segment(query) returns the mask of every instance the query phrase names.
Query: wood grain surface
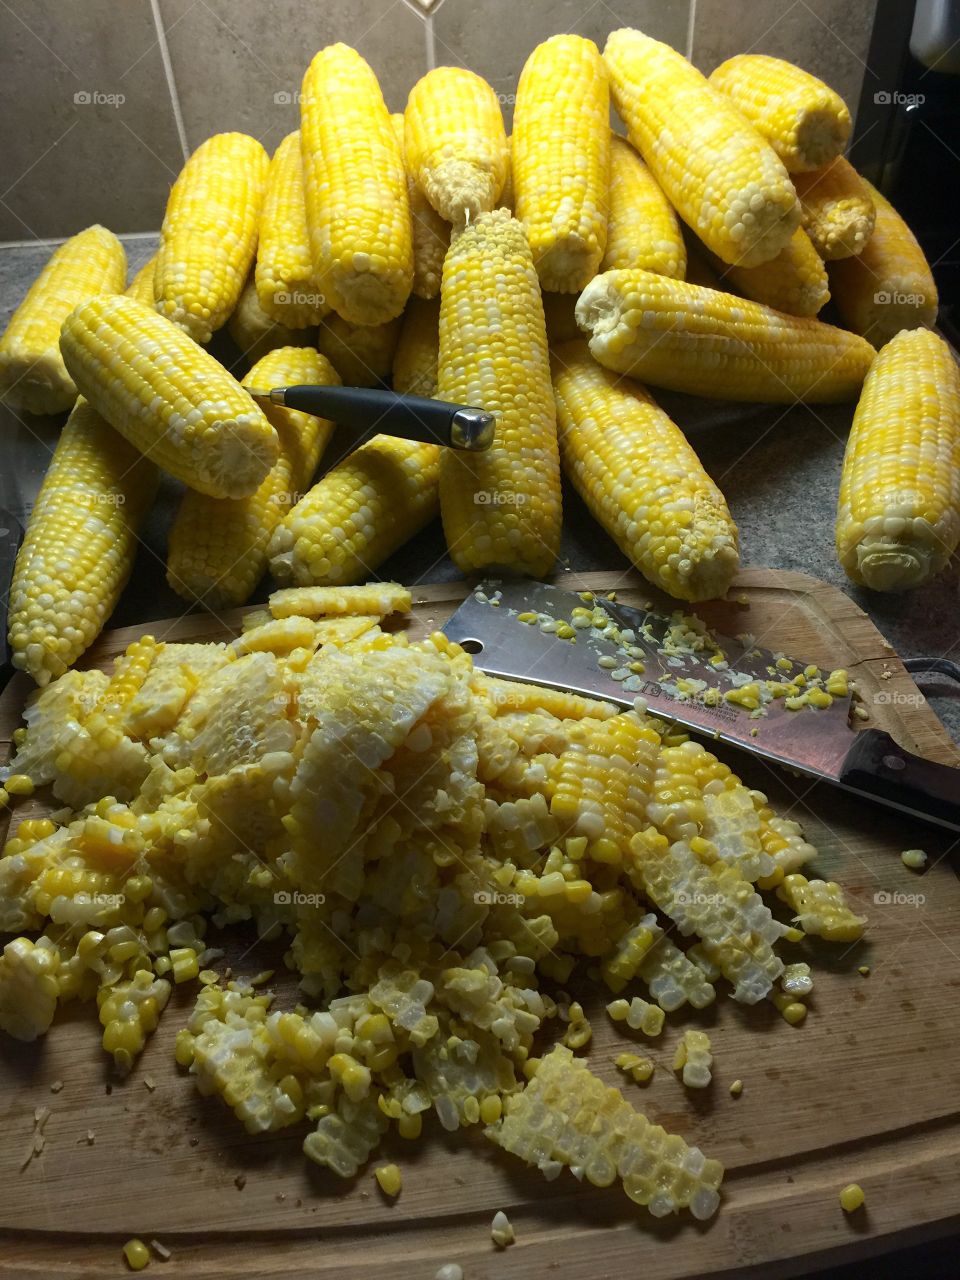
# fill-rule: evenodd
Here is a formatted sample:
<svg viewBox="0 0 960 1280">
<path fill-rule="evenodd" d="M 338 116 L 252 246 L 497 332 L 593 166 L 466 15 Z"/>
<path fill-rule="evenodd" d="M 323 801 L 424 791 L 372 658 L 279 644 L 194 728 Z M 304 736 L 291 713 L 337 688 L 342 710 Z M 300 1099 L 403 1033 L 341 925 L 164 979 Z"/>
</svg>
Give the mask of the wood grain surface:
<svg viewBox="0 0 960 1280">
<path fill-rule="evenodd" d="M 178 989 L 130 1079 L 119 1081 L 108 1067 L 92 1007 L 66 1008 L 44 1040 L 25 1046 L 0 1036 L 0 1276 L 86 1277 L 122 1274 L 121 1244 L 131 1235 L 161 1240 L 174 1254 L 149 1272 L 198 1277 L 262 1275 L 430 1280 L 443 1262 L 459 1262 L 466 1280 L 617 1280 L 636 1275 L 655 1280 L 719 1275 L 794 1275 L 956 1229 L 960 1151 L 960 887 L 948 857 L 950 835 L 740 756 L 737 771 L 803 826 L 821 852 L 816 870 L 841 882 L 870 923 L 862 943 L 833 947 L 811 939 L 783 954 L 811 960 L 816 984 L 806 1023 L 794 1029 L 769 1006 L 746 1008 L 721 995 L 712 1009 L 670 1014 L 661 1039 L 644 1043 L 658 1069 L 645 1089 L 623 1081 L 611 1059 L 631 1042 L 603 1013 L 606 995 L 582 974 L 569 984 L 593 1018 L 590 1066 L 649 1116 L 727 1165 L 721 1210 L 708 1225 L 681 1218 L 656 1222 L 614 1188 L 598 1191 L 564 1174 L 551 1184 L 493 1148 L 477 1129 L 447 1136 L 433 1122 L 417 1144 L 390 1136 L 365 1172 L 347 1184 L 308 1163 L 299 1151 L 306 1126 L 251 1139 L 217 1098 L 203 1099 L 173 1060 L 173 1040 L 193 1005 L 195 990 Z M 860 687 L 873 724 L 931 758 L 960 765 L 960 754 L 868 618 L 843 593 L 800 574 L 747 568 L 724 601 L 696 609 L 718 631 L 754 634 L 758 644 L 827 666 L 846 666 Z M 702 1093 L 684 1090 L 669 1067 L 679 1032 L 690 1025 L 708 1028 L 715 1048 L 714 1084 Z M 425 633 L 442 624 L 462 598 L 465 586 L 417 587 L 410 632 Z M 236 973 L 249 976 L 280 964 L 280 951 L 235 929 L 219 938 Z M 220 639 L 238 627 L 240 610 L 219 620 L 197 614 L 146 628 L 160 639 Z M 564 575 L 560 586 L 617 591 L 623 601 L 664 603 L 650 587 L 631 575 Z M 18 675 L 0 699 L 0 757 L 6 752 L 30 684 Z M 371 1168 L 389 1158 L 401 1164 L 405 1186 L 396 1204 L 379 1194 Z M 144 628 L 106 633 L 86 658 L 103 666 Z M 489 1240 L 495 1210 L 505 1209 L 517 1232 L 517 1244 L 500 1253 Z M 50 1108 L 44 1153 L 22 1168 L 39 1105 Z M 865 1187 L 867 1208 L 848 1218 L 839 1208 L 837 1191 L 852 1180 Z M 920 845 L 931 857 L 922 877 L 902 866 L 898 852 Z M 280 1006 L 295 1003 L 295 981 L 279 967 L 275 985 Z M 18 807 L 12 823 L 49 807 L 39 796 Z M 739 1099 L 727 1091 L 738 1076 L 745 1086 Z"/>
</svg>

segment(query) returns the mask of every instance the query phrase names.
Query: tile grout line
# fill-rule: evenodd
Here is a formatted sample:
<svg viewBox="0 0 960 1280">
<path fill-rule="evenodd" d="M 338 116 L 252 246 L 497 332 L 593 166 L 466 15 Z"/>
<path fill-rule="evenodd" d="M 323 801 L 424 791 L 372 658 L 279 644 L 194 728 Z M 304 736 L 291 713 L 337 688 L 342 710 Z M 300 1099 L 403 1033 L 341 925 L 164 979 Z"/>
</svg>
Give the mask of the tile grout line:
<svg viewBox="0 0 960 1280">
<path fill-rule="evenodd" d="M 688 0 L 688 16 L 686 46 L 686 56 L 689 62 L 693 63 L 694 40 L 697 0 Z"/>
<path fill-rule="evenodd" d="M 76 233 L 70 233 L 62 236 L 0 241 L 0 251 L 42 247 L 53 248 L 63 244 Z M 115 233 L 121 241 L 145 239 L 155 239 L 159 234 L 159 229 L 155 230 L 139 232 L 119 232 Z"/>
<path fill-rule="evenodd" d="M 155 27 L 160 54 L 177 132 L 182 152 L 184 163 L 189 159 L 190 152 L 187 140 L 178 92 L 165 31 L 159 9 L 159 0 L 149 0 Z"/>
<path fill-rule="evenodd" d="M 436 54 L 433 21 L 433 17 L 432 13 L 426 13 L 423 18 L 425 31 L 425 45 L 426 67 L 427 72 L 434 70 L 436 66 Z"/>
</svg>

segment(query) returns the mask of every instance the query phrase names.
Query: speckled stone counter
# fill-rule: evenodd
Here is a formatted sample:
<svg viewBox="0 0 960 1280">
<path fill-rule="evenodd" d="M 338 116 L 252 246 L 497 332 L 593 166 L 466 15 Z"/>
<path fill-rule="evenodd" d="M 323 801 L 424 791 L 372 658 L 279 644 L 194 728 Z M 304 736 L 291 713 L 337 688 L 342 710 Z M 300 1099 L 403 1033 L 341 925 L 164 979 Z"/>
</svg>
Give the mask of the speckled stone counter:
<svg viewBox="0 0 960 1280">
<path fill-rule="evenodd" d="M 853 406 L 777 407 L 722 406 L 664 392 L 657 397 L 686 433 L 725 494 L 741 533 L 742 563 L 803 571 L 830 582 L 851 596 L 869 615 L 901 656 L 948 656 L 960 661 L 960 608 L 956 561 L 935 583 L 903 596 L 886 596 L 857 589 L 848 582 L 837 563 L 833 546 L 833 520 L 842 455 Z M 0 505 L 25 521 L 61 424 L 61 419 L 18 418 L 0 405 Z M 164 581 L 165 531 L 178 498 L 178 484 L 166 480 L 146 531 L 134 574 L 114 615 L 112 625 L 125 625 L 184 613 L 185 606 Z M 626 559 L 593 521 L 576 495 L 566 486 L 561 567 L 582 571 L 626 567 Z M 409 583 L 450 580 L 458 575 L 445 552 L 439 521 L 417 537 L 381 569 L 384 575 Z M 49 246 L 0 247 L 0 327 L 4 325 L 49 253 Z M 932 705 L 960 742 L 960 689 L 939 678 L 927 690 Z M 155 251 L 154 237 L 125 237 L 132 273 Z M 245 369 L 228 338 L 217 335 L 214 351 L 225 363 Z M 328 453 L 328 463 L 338 458 L 334 444 Z M 255 598 L 263 599 L 269 588 L 265 582 Z"/>
</svg>

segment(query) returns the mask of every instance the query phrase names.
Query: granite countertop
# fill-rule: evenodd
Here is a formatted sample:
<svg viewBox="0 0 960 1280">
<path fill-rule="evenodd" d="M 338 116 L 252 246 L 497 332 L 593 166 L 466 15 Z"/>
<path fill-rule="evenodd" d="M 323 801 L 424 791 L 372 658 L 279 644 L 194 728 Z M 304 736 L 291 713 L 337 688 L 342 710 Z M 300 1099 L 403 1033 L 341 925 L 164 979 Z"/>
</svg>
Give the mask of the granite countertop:
<svg viewBox="0 0 960 1280">
<path fill-rule="evenodd" d="M 949 656 L 960 661 L 960 607 L 957 558 L 943 576 L 923 588 L 899 597 L 863 591 L 849 583 L 836 560 L 833 542 L 833 518 L 843 450 L 853 406 L 724 406 L 664 392 L 657 397 L 685 432 L 726 496 L 740 530 L 742 563 L 803 571 L 839 587 L 864 609 L 901 656 Z M 61 419 L 28 418 L 24 423 L 0 405 L 0 505 L 25 522 L 61 425 Z M 177 482 L 165 481 L 156 507 L 148 523 L 134 573 L 110 625 L 127 625 L 184 613 L 185 605 L 164 582 L 165 532 L 178 498 Z M 560 566 L 578 571 L 625 568 L 627 561 L 567 485 Z M 381 574 L 407 583 L 447 581 L 459 576 L 446 554 L 438 521 L 413 540 L 382 567 Z M 47 258 L 49 245 L 0 246 L 0 330 Z M 939 678 L 926 690 L 933 707 L 960 743 L 960 689 Z M 155 251 L 155 236 L 124 236 L 132 274 Z M 216 336 L 216 355 L 242 372 L 238 353 L 226 336 Z M 254 599 L 265 599 L 269 584 L 263 584 Z M 327 461 L 337 460 L 332 445 Z"/>
</svg>

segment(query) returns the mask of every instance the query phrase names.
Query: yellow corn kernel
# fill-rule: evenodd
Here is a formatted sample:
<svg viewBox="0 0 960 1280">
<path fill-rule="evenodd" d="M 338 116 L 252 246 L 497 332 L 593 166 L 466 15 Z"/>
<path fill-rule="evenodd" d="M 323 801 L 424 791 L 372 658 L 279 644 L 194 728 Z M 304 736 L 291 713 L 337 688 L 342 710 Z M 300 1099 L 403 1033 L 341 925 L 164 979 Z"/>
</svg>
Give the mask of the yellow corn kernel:
<svg viewBox="0 0 960 1280">
<path fill-rule="evenodd" d="M 198 343 L 206 343 L 232 314 L 254 261 L 260 217 L 269 166 L 268 156 L 258 140 L 241 132 L 212 135 L 191 154 L 170 192 L 161 232 L 154 277 L 154 297 L 157 311 L 183 329 Z"/>
<path fill-rule="evenodd" d="M 651 1059 L 631 1053 L 625 1053 L 619 1055 L 615 1060 L 615 1065 L 626 1074 L 630 1075 L 634 1082 L 639 1084 L 648 1082 L 654 1073 L 655 1065 Z"/>
<path fill-rule="evenodd" d="M 928 859 L 926 853 L 920 849 L 910 849 L 901 852 L 901 862 L 907 867 L 914 870 L 922 870 L 926 865 Z M 9 781 L 7 785 L 9 789 Z"/>
<path fill-rule="evenodd" d="M 837 669 L 830 672 L 826 681 L 826 689 L 829 694 L 835 697 L 845 697 L 849 692 L 849 679 L 848 672 L 843 669 Z"/>
<path fill-rule="evenodd" d="M 397 1119 L 397 1126 L 399 1135 L 406 1139 L 416 1139 L 421 1136 L 422 1128 L 422 1118 L 420 1113 L 410 1114 L 405 1112 Z"/>
<path fill-rule="evenodd" d="M 138 1238 L 131 1238 L 123 1247 L 123 1254 L 130 1271 L 140 1271 L 147 1267 L 150 1261 L 150 1255 L 146 1245 Z"/>
<path fill-rule="evenodd" d="M 606 247 L 600 270 L 635 267 L 679 279 L 685 279 L 687 255 L 678 217 L 656 180 L 632 146 L 623 138 L 611 137 L 609 212 Z"/>
<path fill-rule="evenodd" d="M 141 266 L 130 283 L 124 291 L 126 295 L 152 308 L 154 304 L 153 281 L 156 259 L 156 253 Z"/>
<path fill-rule="evenodd" d="M 743 1083 L 741 1079 L 736 1079 L 729 1085 L 729 1091 L 732 1096 L 740 1096 L 743 1090 Z"/>
<path fill-rule="evenodd" d="M 753 266 L 777 256 L 799 224 L 800 211 L 789 175 L 775 151 L 681 54 L 636 30 L 622 29 L 610 33 L 604 51 L 614 105 L 627 125 L 628 135 L 675 208 L 713 252 L 727 262 Z"/>
<path fill-rule="evenodd" d="M 480 1119 L 483 1124 L 488 1125 L 496 1123 L 501 1117 L 503 1108 L 502 1101 L 499 1095 L 492 1094 L 485 1097 L 480 1104 Z"/>
<path fill-rule="evenodd" d="M 807 1014 L 807 1007 L 790 993 L 779 991 L 773 991 L 770 998 L 786 1022 L 791 1025 L 798 1025 L 803 1022 Z"/>
<path fill-rule="evenodd" d="M 351 1101 L 358 1102 L 367 1096 L 371 1083 L 371 1074 L 368 1068 L 346 1053 L 336 1053 L 329 1058 L 327 1068 L 332 1078 L 340 1084 Z"/>
<path fill-rule="evenodd" d="M 605 67 L 594 42 L 577 35 L 561 33 L 536 46 L 521 71 L 517 88 L 511 149 L 511 167 L 516 215 L 524 227 L 542 288 L 559 293 L 578 293 L 598 271 L 606 243 L 610 160 L 609 91 Z"/>
<path fill-rule="evenodd" d="M 858 1183 L 852 1183 L 844 1187 L 839 1194 L 840 1205 L 845 1213 L 853 1213 L 865 1204 L 865 1193 Z"/>
<path fill-rule="evenodd" d="M 9 795 L 20 797 L 27 797 L 33 794 L 34 786 L 32 779 L 28 775 L 22 774 L 12 774 L 6 780 L 4 785 Z"/>
<path fill-rule="evenodd" d="M 874 232 L 876 210 L 868 185 L 844 157 L 839 156 L 824 167 L 805 174 L 795 174 L 793 179 L 802 210 L 802 225 L 823 260 L 831 261 L 861 254 Z"/>
<path fill-rule="evenodd" d="M 172 966 L 173 981 L 178 984 L 198 977 L 199 971 L 199 965 L 197 953 L 192 947 L 173 948 L 169 953 Z"/>
<path fill-rule="evenodd" d="M 126 257 L 122 244 L 112 232 L 96 224 L 74 236 L 54 251 L 11 319 L 0 340 L 0 393 L 13 407 L 35 414 L 54 414 L 70 409 L 77 397 L 77 387 L 64 362 L 58 342 L 62 323 L 77 305 L 92 297 L 123 292 L 126 272 Z"/>
<path fill-rule="evenodd" d="M 412 175 L 435 209 L 456 227 L 475 221 L 478 216 L 495 208 L 506 178 L 509 154 L 500 106 L 491 86 L 477 74 L 460 67 L 441 66 L 425 74 L 411 89 L 404 115 L 405 156 Z"/>
<path fill-rule="evenodd" d="M 396 1164 L 389 1164 L 384 1166 L 380 1166 L 375 1169 L 375 1175 L 378 1185 L 385 1195 L 393 1198 L 399 1195 L 402 1184 L 401 1172 Z"/>
<path fill-rule="evenodd" d="M 324 297 L 344 319 L 357 324 L 383 324 L 402 313 L 413 279 L 413 247 L 406 175 L 400 147 L 375 74 L 359 53 L 340 42 L 317 52 L 304 76 L 301 98 L 301 145 L 307 222 L 315 271 Z"/>
<path fill-rule="evenodd" d="M 401 394 L 410 394 L 431 398 L 436 396 L 439 353 L 439 300 L 411 297 L 403 317 L 400 334 L 393 357 L 392 384 L 394 390 Z"/>
</svg>

